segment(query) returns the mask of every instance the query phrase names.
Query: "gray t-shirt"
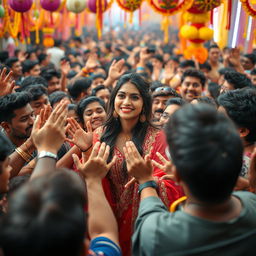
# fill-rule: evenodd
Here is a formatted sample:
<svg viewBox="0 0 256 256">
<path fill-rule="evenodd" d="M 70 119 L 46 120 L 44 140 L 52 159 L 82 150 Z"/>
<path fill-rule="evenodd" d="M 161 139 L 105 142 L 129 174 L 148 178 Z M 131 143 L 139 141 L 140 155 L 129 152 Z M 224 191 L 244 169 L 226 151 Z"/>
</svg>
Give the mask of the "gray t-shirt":
<svg viewBox="0 0 256 256">
<path fill-rule="evenodd" d="M 230 255 L 234 256 L 239 255 L 256 255 L 256 195 L 248 192 L 239 191 L 233 194 L 242 201 L 243 208 L 239 217 L 227 222 L 215 222 L 192 216 L 179 209 L 173 213 L 169 212 L 159 198 L 155 197 L 149 197 L 143 200 L 140 205 L 138 217 L 135 226 L 135 231 L 133 237 L 133 255 L 176 255 L 174 256 L 183 255 Z"/>
</svg>

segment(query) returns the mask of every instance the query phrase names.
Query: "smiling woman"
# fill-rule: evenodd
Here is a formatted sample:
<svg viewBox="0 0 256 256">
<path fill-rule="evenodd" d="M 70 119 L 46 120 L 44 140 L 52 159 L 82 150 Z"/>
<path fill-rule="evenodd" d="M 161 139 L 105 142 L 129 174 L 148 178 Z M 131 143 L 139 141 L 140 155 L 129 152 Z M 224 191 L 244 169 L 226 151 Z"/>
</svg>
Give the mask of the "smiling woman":
<svg viewBox="0 0 256 256">
<path fill-rule="evenodd" d="M 105 105 L 103 101 L 99 98 L 94 96 L 91 96 L 80 101 L 77 108 L 77 113 L 80 120 L 83 125 L 84 129 L 86 129 L 86 124 L 89 120 L 92 127 L 92 130 L 94 130 L 101 126 L 102 126 L 105 121 L 106 117 Z"/>
<path fill-rule="evenodd" d="M 109 162 L 115 155 L 117 159 L 107 176 L 103 181 L 104 192 L 117 218 L 119 229 L 120 243 L 124 255 L 131 255 L 131 237 L 133 230 L 134 222 L 137 216 L 139 203 L 138 186 L 136 182 L 127 183 L 132 180 L 127 171 L 123 148 L 126 142 L 132 140 L 136 146 L 140 154 L 143 156 L 150 154 L 152 159 L 157 159 L 156 153 L 159 152 L 165 156 L 166 143 L 164 134 L 150 124 L 151 114 L 151 108 L 152 104 L 149 92 L 149 84 L 138 74 L 129 74 L 121 77 L 113 90 L 109 101 L 107 121 L 104 126 L 97 129 L 94 134 L 94 144 L 98 141 L 104 142 L 110 146 L 110 151 Z M 159 181 L 158 178 L 166 174 L 155 168 L 154 173 L 155 180 L 158 180 L 159 194 L 166 205 L 167 206 L 182 195 L 181 189 L 175 185 L 172 181 Z"/>
</svg>

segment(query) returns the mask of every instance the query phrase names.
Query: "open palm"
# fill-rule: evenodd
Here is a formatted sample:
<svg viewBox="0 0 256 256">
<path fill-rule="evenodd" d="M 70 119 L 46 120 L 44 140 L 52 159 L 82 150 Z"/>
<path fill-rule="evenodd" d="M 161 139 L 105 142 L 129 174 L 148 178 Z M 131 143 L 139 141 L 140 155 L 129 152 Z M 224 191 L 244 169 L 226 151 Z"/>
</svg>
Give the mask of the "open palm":
<svg viewBox="0 0 256 256">
<path fill-rule="evenodd" d="M 88 121 L 86 125 L 87 127 L 87 132 L 82 129 L 82 128 L 77 122 L 74 118 L 68 118 L 68 123 L 69 123 L 67 127 L 67 132 L 69 136 L 66 140 L 74 144 L 82 151 L 86 151 L 92 145 L 93 135 L 92 128 L 90 122 Z"/>
</svg>

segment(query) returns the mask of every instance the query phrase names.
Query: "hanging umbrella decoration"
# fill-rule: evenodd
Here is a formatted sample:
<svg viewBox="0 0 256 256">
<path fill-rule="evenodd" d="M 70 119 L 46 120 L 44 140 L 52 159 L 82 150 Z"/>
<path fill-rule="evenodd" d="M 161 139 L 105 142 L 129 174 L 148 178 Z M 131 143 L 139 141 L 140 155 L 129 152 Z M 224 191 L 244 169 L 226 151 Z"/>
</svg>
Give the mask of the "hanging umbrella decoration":
<svg viewBox="0 0 256 256">
<path fill-rule="evenodd" d="M 7 2 L 5 1 L 6 6 L 5 7 L 6 12 L 7 16 L 8 30 L 9 31 L 11 36 L 15 38 L 17 37 L 19 31 L 20 25 L 20 21 L 21 23 L 21 38 L 22 42 L 25 38 L 29 39 L 30 34 L 29 27 L 29 20 L 25 15 L 25 13 L 29 11 L 32 6 L 33 2 L 33 0 L 18 0 L 20 1 L 14 0 L 9 0 L 9 5 L 14 12 L 13 15 L 14 24 L 12 26 L 11 22 L 11 18 L 9 14 Z"/>
<path fill-rule="evenodd" d="M 45 10 L 50 12 L 50 17 L 51 25 L 54 26 L 53 13 L 53 12 L 58 11 L 61 5 L 61 0 L 40 0 L 41 7 Z"/>
<path fill-rule="evenodd" d="M 86 0 L 67 0 L 66 5 L 68 11 L 72 13 L 76 13 L 75 24 L 76 31 L 78 31 L 79 27 L 79 14 L 84 11 L 87 7 L 87 5 Z"/>
<path fill-rule="evenodd" d="M 43 40 L 43 45 L 46 47 L 52 47 L 54 44 L 53 33 L 54 35 L 54 25 L 53 12 L 58 11 L 61 5 L 61 1 L 59 0 L 40 0 L 41 7 L 45 10 L 50 12 L 50 24 L 47 26 L 43 28 L 44 39 Z"/>
<path fill-rule="evenodd" d="M 256 9 L 253 8 L 252 4 L 256 5 L 254 4 L 256 4 L 256 0 L 251 0 L 251 2 L 250 4 L 250 0 L 240 0 L 242 4 L 243 8 L 247 14 L 254 18 L 256 18 Z"/>
<path fill-rule="evenodd" d="M 210 21 L 210 11 L 219 6 L 224 0 L 194 0 L 193 5 L 187 11 L 184 15 L 185 22 L 188 24 L 182 26 L 180 30 L 180 36 L 185 39 L 186 39 L 191 43 L 189 47 L 185 50 L 184 55 L 187 59 L 195 58 L 199 63 L 203 63 L 207 60 L 208 56 L 208 51 L 202 45 L 205 41 L 213 39 L 213 30 L 206 26 L 206 23 Z"/>
<path fill-rule="evenodd" d="M 98 33 L 98 37 L 100 40 L 102 36 L 103 20 L 103 13 L 108 10 L 111 6 L 113 2 L 113 0 L 110 0 L 109 4 L 107 1 L 108 0 L 89 0 L 88 3 L 88 8 L 89 12 L 95 13 L 96 15 L 96 26 Z"/>
<path fill-rule="evenodd" d="M 87 5 L 86 4 L 86 0 L 67 0 L 66 5 L 68 11 L 72 12 L 77 14 L 82 12 L 86 9 Z"/>
<path fill-rule="evenodd" d="M 130 13 L 130 17 L 129 22 L 131 25 L 133 21 L 133 15 L 134 11 L 135 11 L 140 8 L 143 1 L 144 0 L 117 0 L 117 4 L 118 4 L 120 8 L 126 12 Z"/>
<path fill-rule="evenodd" d="M 59 0 L 40 0 L 40 5 L 41 3 L 42 8 L 48 11 L 53 12 L 57 11 L 61 4 L 61 1 Z"/>
<path fill-rule="evenodd" d="M 176 0 L 148 0 L 149 5 L 153 8 L 153 10 L 163 15 L 162 23 L 162 27 L 161 27 L 164 32 L 164 42 L 168 44 L 169 36 L 169 17 L 178 13 L 186 10 L 192 6 L 193 2 L 193 0 L 182 0 L 184 1 Z"/>
</svg>

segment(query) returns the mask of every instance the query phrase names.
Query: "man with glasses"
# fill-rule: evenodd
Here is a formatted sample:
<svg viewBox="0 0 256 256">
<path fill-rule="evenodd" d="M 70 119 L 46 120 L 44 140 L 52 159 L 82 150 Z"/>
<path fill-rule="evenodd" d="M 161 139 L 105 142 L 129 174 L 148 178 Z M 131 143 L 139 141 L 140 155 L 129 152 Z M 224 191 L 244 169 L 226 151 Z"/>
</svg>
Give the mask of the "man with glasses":
<svg viewBox="0 0 256 256">
<path fill-rule="evenodd" d="M 163 113 L 166 107 L 166 103 L 168 100 L 169 99 L 175 97 L 180 97 L 180 95 L 172 88 L 163 85 L 163 86 L 156 88 L 152 95 L 152 113 L 153 119 L 152 121 L 157 124 L 158 124 L 159 121 L 162 113 Z"/>
<path fill-rule="evenodd" d="M 220 94 L 221 92 L 221 94 L 228 91 L 232 90 L 239 89 L 247 87 L 252 87 L 252 83 L 250 79 L 244 74 L 242 74 L 236 71 L 229 71 L 224 74 L 224 82 L 221 86 Z"/>
<path fill-rule="evenodd" d="M 181 107 L 186 104 L 186 101 L 181 98 L 177 97 L 173 98 L 170 98 L 166 103 L 166 107 L 163 113 L 160 118 L 160 120 L 159 122 L 162 127 L 167 123 L 171 115 L 177 110 Z"/>
</svg>

